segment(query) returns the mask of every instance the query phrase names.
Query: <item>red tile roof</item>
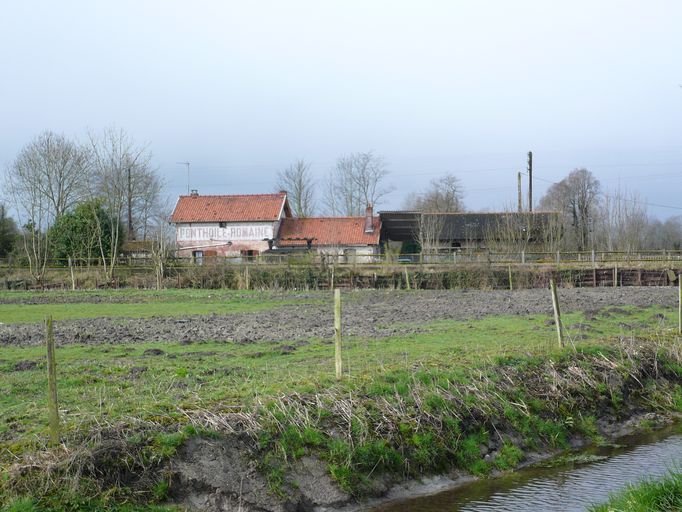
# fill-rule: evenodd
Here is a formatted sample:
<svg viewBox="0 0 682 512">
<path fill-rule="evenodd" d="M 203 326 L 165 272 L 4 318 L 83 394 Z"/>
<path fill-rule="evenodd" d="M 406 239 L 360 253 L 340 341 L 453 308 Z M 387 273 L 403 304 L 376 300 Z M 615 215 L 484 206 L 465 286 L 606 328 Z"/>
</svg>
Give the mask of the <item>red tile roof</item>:
<svg viewBox="0 0 682 512">
<path fill-rule="evenodd" d="M 279 219 L 282 211 L 284 216 L 291 215 L 285 193 L 276 193 L 274 194 L 242 195 L 196 195 L 180 196 L 171 218 L 171 222 L 179 223 L 222 222 L 275 221 Z"/>
<path fill-rule="evenodd" d="M 379 245 L 381 222 L 380 217 L 376 216 L 373 219 L 374 232 L 370 233 L 364 233 L 365 217 L 335 217 L 313 218 L 291 218 L 283 219 L 280 227 L 278 247 L 306 246 L 305 238 L 314 238 L 312 246 L 330 246 Z M 286 240 L 288 239 L 303 239 L 301 240 Z"/>
</svg>

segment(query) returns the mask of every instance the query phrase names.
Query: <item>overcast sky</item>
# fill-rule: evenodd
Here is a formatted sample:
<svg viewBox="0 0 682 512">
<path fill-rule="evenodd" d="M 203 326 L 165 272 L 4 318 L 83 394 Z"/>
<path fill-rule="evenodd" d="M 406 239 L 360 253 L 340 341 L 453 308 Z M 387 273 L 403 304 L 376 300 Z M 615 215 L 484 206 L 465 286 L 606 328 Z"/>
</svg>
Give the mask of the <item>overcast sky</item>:
<svg viewBox="0 0 682 512">
<path fill-rule="evenodd" d="M 505 1 L 352 0 L 334 1 L 30 1 L 3 1 L 0 13 L 0 163 L 4 168 L 30 139 L 46 128 L 75 138 L 112 124 L 126 129 L 137 141 L 148 142 L 172 197 L 187 190 L 186 170 L 175 162 L 191 161 L 191 186 L 203 193 L 256 193 L 273 191 L 276 172 L 298 158 L 310 160 L 320 181 L 342 153 L 372 150 L 386 158 L 395 190 L 378 209 L 399 208 L 408 192 L 423 188 L 428 181 L 450 171 L 462 179 L 468 209 L 497 209 L 516 200 L 516 171 L 525 169 L 527 150 L 534 151 L 535 198 L 577 166 L 589 168 L 606 187 L 625 186 L 640 193 L 648 202 L 676 207 L 651 209 L 659 217 L 682 214 L 682 4 L 679 0 Z"/>
</svg>

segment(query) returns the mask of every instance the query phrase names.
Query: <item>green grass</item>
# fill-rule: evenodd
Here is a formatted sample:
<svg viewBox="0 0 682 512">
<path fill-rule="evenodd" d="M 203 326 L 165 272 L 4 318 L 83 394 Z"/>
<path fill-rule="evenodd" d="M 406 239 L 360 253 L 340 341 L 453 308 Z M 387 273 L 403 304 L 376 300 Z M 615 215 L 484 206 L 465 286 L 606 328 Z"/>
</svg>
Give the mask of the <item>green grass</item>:
<svg viewBox="0 0 682 512">
<path fill-rule="evenodd" d="M 594 506 L 590 508 L 590 512 L 672 512 L 682 510 L 682 473 L 672 472 L 669 475 L 659 480 L 647 480 L 637 484 L 629 486 L 623 491 L 612 496 L 607 503 Z"/>
<path fill-rule="evenodd" d="M 166 290 L 162 292 L 135 290 L 112 290 L 105 293 L 99 291 L 59 292 L 46 292 L 38 297 L 46 297 L 57 302 L 46 304 L 30 304 L 31 300 L 36 300 L 36 294 L 28 292 L 0 292 L 0 302 L 4 301 L 9 303 L 0 304 L 0 323 L 33 323 L 42 321 L 49 314 L 56 320 L 105 317 L 145 318 L 156 316 L 173 317 L 193 315 L 220 314 L 261 311 L 288 304 L 316 303 L 319 299 L 303 298 L 269 292 L 213 290 Z M 61 297 L 67 299 L 70 303 L 58 303 Z M 100 302 L 93 302 L 94 298 Z"/>
<path fill-rule="evenodd" d="M 71 510 L 81 512 L 180 512 L 185 509 L 169 506 L 141 505 L 137 504 L 131 505 L 111 503 L 104 503 L 98 500 L 78 500 L 77 503 L 60 501 L 56 502 L 57 508 L 53 508 L 49 503 L 46 505 L 38 505 L 32 498 L 24 499 L 22 498 L 11 503 L 7 506 L 0 509 L 0 512 L 48 512 L 56 510 Z"/>
<path fill-rule="evenodd" d="M 286 463 L 310 453 L 320 454 L 332 476 L 345 490 L 356 491 L 374 473 L 417 474 L 440 471 L 452 463 L 477 475 L 486 476 L 492 469 L 511 470 L 523 459 L 523 453 L 511 444 L 503 444 L 493 461 L 481 460 L 480 448 L 493 435 L 487 429 L 459 424 L 462 408 L 482 406 L 476 395 L 465 393 L 456 400 L 446 393 L 474 383 L 482 393 L 500 379 L 494 368 L 514 367 L 529 376 L 550 359 L 558 362 L 575 353 L 593 356 L 615 350 L 611 342 L 621 337 L 673 338 L 677 311 L 656 308 L 619 308 L 593 319 L 578 313 L 564 314 L 568 346 L 563 352 L 557 345 L 554 328 L 547 315 L 487 317 L 476 321 L 440 321 L 420 326 L 421 332 L 381 338 L 352 337 L 343 339 L 344 380 L 337 382 L 334 376 L 334 346 L 329 339 L 241 344 L 203 340 L 189 345 L 172 342 L 89 345 L 71 344 L 57 347 L 58 391 L 64 441 L 77 444 L 91 429 L 109 425 L 133 425 L 138 420 L 155 422 L 159 429 L 147 442 L 145 455 L 155 460 L 171 457 L 188 436 L 196 434 L 186 422 L 195 411 L 230 412 L 263 404 L 272 418 L 270 431 L 266 419 L 260 445 L 268 453 L 261 463 L 273 491 L 282 492 Z M 45 347 L 1 347 L 0 354 L 0 467 L 13 463 L 17 457 L 44 449 L 47 435 Z M 295 302 L 323 300 L 319 294 L 307 294 L 302 298 L 295 294 L 183 290 L 166 293 L 128 291 L 100 296 L 113 298 L 111 303 L 85 303 L 27 306 L 25 321 L 39 322 L 47 312 L 58 318 L 55 307 L 70 318 L 84 318 L 106 310 L 106 316 L 150 316 L 154 314 L 180 314 L 254 310 Z M 533 442 L 557 448 L 565 447 L 567 430 L 574 427 L 589 436 L 595 435 L 592 418 L 574 416 L 570 424 L 544 417 L 547 405 L 529 396 L 517 385 L 507 396 L 494 398 L 504 402 L 503 417 L 533 448 Z M 325 422 L 332 417 L 330 403 L 304 410 L 311 423 L 293 426 L 285 409 L 268 409 L 268 404 L 294 394 L 336 397 L 355 396 L 362 405 L 354 410 L 354 419 L 347 427 L 351 439 L 337 439 L 326 431 Z M 389 440 L 376 438 L 370 429 L 379 403 L 393 404 L 402 411 L 418 410 L 434 420 L 437 428 L 423 424 L 406 412 Z M 19 501 L 12 510 L 39 510 L 31 502 Z M 159 499 L 168 490 L 163 480 L 152 491 Z M 16 364 L 30 360 L 36 368 L 17 372 Z M 11 308 L 20 304 L 2 304 L 0 318 Z M 0 293 L 0 298 L 14 300 L 21 295 Z M 521 413 L 517 403 L 524 403 L 532 414 Z M 575 324 L 590 324 L 588 329 L 569 328 Z M 91 510 L 126 510 L 96 507 Z"/>
<path fill-rule="evenodd" d="M 169 342 L 93 345 L 71 344 L 57 348 L 59 401 L 66 432 L 82 428 L 97 420 L 112 422 L 129 416 L 171 423 L 184 421 L 183 411 L 210 408 L 217 411 L 249 406 L 257 399 L 297 393 L 316 393 L 337 385 L 334 376 L 334 350 L 330 340 L 311 339 L 302 344 L 295 342 L 241 344 L 207 341 L 187 345 Z M 377 339 L 361 338 L 344 338 L 343 351 L 345 379 L 341 385 L 351 389 L 364 388 L 373 396 L 405 395 L 412 386 L 412 378 L 433 386 L 467 379 L 465 368 L 551 354 L 557 351 L 554 327 L 546 324 L 544 314 L 530 317 L 489 317 L 475 321 L 442 321 L 425 326 L 424 332 Z M 39 347 L 3 347 L 0 358 L 0 445 L 32 445 L 45 435 L 47 424 L 45 350 Z M 641 325 L 639 334 L 658 332 L 663 328 L 650 320 L 659 308 L 627 311 L 625 315 L 613 315 L 590 324 L 599 326 L 585 332 L 586 338 L 573 341 L 577 347 L 588 347 L 609 337 L 632 333 L 618 325 L 624 322 Z M 587 322 L 581 313 L 565 315 L 565 325 Z M 439 396 L 426 396 L 424 408 L 442 408 Z M 20 361 L 35 361 L 36 368 L 26 371 L 13 371 Z M 152 303 L 138 308 L 141 315 L 160 304 Z M 295 346 L 293 353 L 284 354 L 281 345 Z M 150 355 L 149 349 L 163 350 L 163 355 Z M 672 326 L 673 312 L 667 314 Z"/>
<path fill-rule="evenodd" d="M 110 503 L 103 502 L 99 500 L 79 500 L 76 502 L 65 502 L 62 500 L 54 502 L 57 508 L 53 508 L 52 504 L 38 505 L 34 499 L 30 498 L 21 498 L 10 503 L 6 506 L 0 509 L 0 512 L 48 512 L 56 510 L 70 510 L 82 512 L 180 512 L 185 509 L 169 506 L 141 505 L 137 504 L 133 505 Z"/>
</svg>

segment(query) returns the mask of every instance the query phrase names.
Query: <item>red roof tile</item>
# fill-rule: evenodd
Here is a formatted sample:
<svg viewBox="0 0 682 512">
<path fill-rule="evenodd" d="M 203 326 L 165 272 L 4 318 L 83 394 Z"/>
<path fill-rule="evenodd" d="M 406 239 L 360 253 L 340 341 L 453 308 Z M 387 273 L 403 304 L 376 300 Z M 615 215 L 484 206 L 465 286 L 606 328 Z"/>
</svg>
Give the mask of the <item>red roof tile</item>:
<svg viewBox="0 0 682 512">
<path fill-rule="evenodd" d="M 336 217 L 314 218 L 291 218 L 283 219 L 280 228 L 278 246 L 283 247 L 306 246 L 305 238 L 314 238 L 312 246 L 341 246 L 364 245 L 379 245 L 381 219 L 376 215 L 373 219 L 374 232 L 370 233 L 364 233 L 365 217 Z"/>
<path fill-rule="evenodd" d="M 290 215 L 289 207 L 287 202 L 285 193 L 277 193 L 273 194 L 243 195 L 198 195 L 180 196 L 170 220 L 176 223 L 224 222 L 273 221 L 278 220 L 284 207 L 284 216 Z"/>
</svg>

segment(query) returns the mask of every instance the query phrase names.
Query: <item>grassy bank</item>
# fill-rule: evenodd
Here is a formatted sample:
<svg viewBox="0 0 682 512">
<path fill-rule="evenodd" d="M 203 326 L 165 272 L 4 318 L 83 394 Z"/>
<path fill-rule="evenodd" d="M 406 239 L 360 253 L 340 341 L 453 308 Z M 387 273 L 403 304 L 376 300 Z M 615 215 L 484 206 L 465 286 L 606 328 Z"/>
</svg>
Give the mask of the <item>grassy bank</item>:
<svg viewBox="0 0 682 512">
<path fill-rule="evenodd" d="M 591 512 L 669 512 L 682 510 L 682 473 L 672 472 L 669 475 L 659 480 L 651 480 L 632 485 L 621 492 L 611 497 L 608 502 L 590 508 Z"/>
<path fill-rule="evenodd" d="M 192 437 L 228 440 L 238 436 L 249 459 L 259 461 L 259 471 L 274 497 L 293 501 L 299 493 L 292 470 L 308 456 L 320 461 L 331 480 L 352 497 L 376 493 L 377 479 L 396 481 L 458 469 L 482 476 L 517 466 L 529 452 L 560 450 L 576 439 L 600 442 L 608 436 L 600 419 L 618 422 L 644 411 L 672 412 L 682 409 L 682 364 L 673 311 L 656 308 L 606 308 L 600 313 L 565 315 L 570 342 L 568 349 L 558 350 L 548 316 L 490 317 L 473 321 L 441 321 L 423 325 L 421 332 L 378 339 L 358 337 L 344 340 L 344 379 L 334 380 L 333 346 L 326 338 L 292 342 L 218 343 L 203 339 L 189 345 L 169 342 L 63 346 L 58 348 L 59 393 L 63 427 L 61 447 L 47 448 L 44 350 L 40 347 L 3 347 L 0 359 L 0 426 L 1 502 L 33 511 L 58 506 L 65 510 L 123 510 L 131 504 L 159 505 L 175 495 L 172 460 Z M 202 292 L 196 299 L 212 306 L 212 299 Z M 148 306 L 140 300 L 132 304 L 140 310 Z"/>
</svg>

